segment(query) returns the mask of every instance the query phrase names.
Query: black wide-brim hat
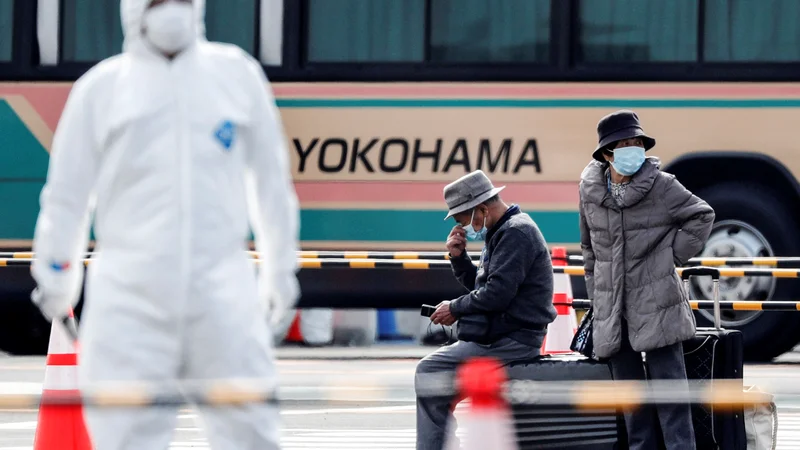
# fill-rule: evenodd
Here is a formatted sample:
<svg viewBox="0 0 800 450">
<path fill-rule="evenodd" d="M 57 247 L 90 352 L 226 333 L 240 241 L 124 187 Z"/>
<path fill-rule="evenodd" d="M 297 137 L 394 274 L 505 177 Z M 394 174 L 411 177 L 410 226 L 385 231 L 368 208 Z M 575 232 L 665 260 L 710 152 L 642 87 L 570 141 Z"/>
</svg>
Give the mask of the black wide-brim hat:
<svg viewBox="0 0 800 450">
<path fill-rule="evenodd" d="M 604 117 L 598 122 L 597 131 L 599 144 L 592 154 L 593 158 L 601 162 L 606 162 L 602 155 L 602 151 L 614 143 L 621 140 L 633 138 L 641 138 L 644 144 L 645 152 L 656 145 L 655 139 L 645 134 L 642 128 L 638 117 L 635 112 L 628 110 L 619 110 Z"/>
</svg>

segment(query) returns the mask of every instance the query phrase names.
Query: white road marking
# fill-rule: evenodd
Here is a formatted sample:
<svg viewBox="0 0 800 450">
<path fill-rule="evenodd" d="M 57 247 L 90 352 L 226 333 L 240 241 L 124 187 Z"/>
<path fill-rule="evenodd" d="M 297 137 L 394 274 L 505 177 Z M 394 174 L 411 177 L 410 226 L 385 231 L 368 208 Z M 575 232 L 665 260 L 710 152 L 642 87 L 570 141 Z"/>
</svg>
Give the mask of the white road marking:
<svg viewBox="0 0 800 450">
<path fill-rule="evenodd" d="M 404 405 L 400 406 L 368 407 L 339 408 L 319 409 L 289 410 L 282 410 L 280 414 L 289 416 L 298 415 L 331 414 L 335 414 L 350 413 L 354 414 L 367 413 L 395 412 L 404 411 L 411 411 L 415 410 L 415 405 Z M 0 430 L 19 431 L 35 430 L 37 421 L 25 421 L 23 422 L 0 423 Z M 194 419 L 198 418 L 198 414 L 178 414 L 177 419 Z M 181 428 L 178 430 L 191 430 L 195 428 Z M 6 448 L 0 447 L 3 450 L 7 450 Z"/>
<path fill-rule="evenodd" d="M 332 429 L 310 428 L 287 428 L 282 430 L 282 437 L 281 442 L 283 450 L 338 450 L 351 449 L 356 450 L 380 448 L 390 450 L 412 450 L 415 446 L 415 430 L 410 428 L 386 429 Z M 779 417 L 778 450 L 795 450 L 800 448 L 800 413 L 789 413 L 782 411 Z M 170 450 L 186 450 L 190 449 L 203 450 L 211 448 L 204 439 L 189 440 L 185 439 L 171 443 Z M 27 431 L 35 428 L 36 422 L 30 422 L 11 424 L 0 424 L 1 430 L 21 429 Z M 0 446 L 0 450 L 34 450 L 29 446 Z M 188 427 L 183 429 L 189 431 L 200 429 Z M 459 430 L 458 434 L 462 434 L 464 430 Z M 184 415 L 190 418 L 194 415 Z M 22 428 L 12 428 L 17 426 Z"/>
<path fill-rule="evenodd" d="M 310 428 L 287 428 L 282 430 L 281 444 L 284 450 L 342 450 L 349 449 L 356 450 L 380 448 L 390 450 L 411 450 L 415 448 L 416 431 L 411 428 L 385 429 L 332 429 Z M 777 450 L 795 450 L 800 448 L 800 413 L 781 411 L 779 418 L 778 442 Z M 171 444 L 170 450 L 205 450 L 210 448 L 206 441 L 200 438 L 192 440 L 184 438 Z M 0 424 L 0 430 L 10 430 L 12 425 L 21 426 L 27 431 L 35 428 L 36 422 L 20 422 L 16 424 Z M 32 446 L 0 446 L 0 450 L 33 450 Z M 188 427 L 183 429 L 188 431 L 200 429 Z M 458 434 L 462 434 L 464 430 L 459 430 Z M 190 417 L 194 415 L 184 415 Z"/>
<path fill-rule="evenodd" d="M 415 405 L 405 405 L 401 406 L 368 407 L 341 408 L 321 409 L 295 410 L 282 410 L 280 415 L 301 415 L 324 414 L 332 414 L 351 413 L 356 414 L 374 412 L 387 412 L 410 411 L 414 411 L 416 407 Z"/>
<path fill-rule="evenodd" d="M 18 431 L 31 430 L 36 430 L 37 421 L 25 421 L 27 422 L 3 423 L 0 424 L 0 430 L 14 430 Z"/>
<path fill-rule="evenodd" d="M 0 395 L 20 394 L 33 395 L 37 395 L 42 394 L 43 384 L 38 382 L 0 382 Z"/>
</svg>

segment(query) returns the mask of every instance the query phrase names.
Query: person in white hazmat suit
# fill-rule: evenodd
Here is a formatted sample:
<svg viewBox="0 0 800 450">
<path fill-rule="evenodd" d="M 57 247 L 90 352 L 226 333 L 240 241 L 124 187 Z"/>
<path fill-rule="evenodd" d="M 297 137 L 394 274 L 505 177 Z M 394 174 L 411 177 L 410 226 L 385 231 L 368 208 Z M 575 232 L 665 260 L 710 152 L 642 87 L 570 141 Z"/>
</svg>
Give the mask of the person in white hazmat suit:
<svg viewBox="0 0 800 450">
<path fill-rule="evenodd" d="M 103 382 L 147 382 L 159 387 L 179 380 L 211 380 L 252 377 L 276 384 L 271 328 L 293 309 L 300 292 L 296 276 L 299 214 L 280 117 L 265 75 L 257 62 L 238 47 L 207 42 L 204 37 L 204 4 L 198 0 L 121 0 L 125 36 L 123 53 L 99 63 L 75 83 L 56 131 L 34 239 L 36 258 L 31 270 L 38 286 L 31 298 L 51 321 L 65 317 L 78 300 L 82 284 L 82 262 L 88 242 L 90 218 L 94 218 L 96 254 L 87 268 L 84 311 L 81 318 L 79 380 L 82 387 Z M 101 450 L 168 449 L 178 409 L 162 408 L 87 408 L 86 421 L 96 449 Z M 279 449 L 279 413 L 274 405 L 250 404 L 239 407 L 199 407 L 212 449 Z M 258 269 L 246 251 L 251 225 L 263 262 Z"/>
</svg>

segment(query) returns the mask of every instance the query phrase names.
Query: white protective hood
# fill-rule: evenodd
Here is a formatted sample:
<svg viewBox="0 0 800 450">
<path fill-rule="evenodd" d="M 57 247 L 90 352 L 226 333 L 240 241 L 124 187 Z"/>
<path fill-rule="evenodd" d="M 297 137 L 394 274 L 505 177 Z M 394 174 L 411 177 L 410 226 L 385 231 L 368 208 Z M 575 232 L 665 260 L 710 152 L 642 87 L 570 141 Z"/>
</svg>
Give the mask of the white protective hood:
<svg viewBox="0 0 800 450">
<path fill-rule="evenodd" d="M 120 8 L 123 32 L 124 36 L 123 51 L 132 51 L 143 42 L 141 32 L 143 17 L 148 5 L 153 0 L 121 0 L 121 4 Z M 205 40 L 205 0 L 192 0 L 195 11 L 197 35 L 198 39 Z"/>
</svg>

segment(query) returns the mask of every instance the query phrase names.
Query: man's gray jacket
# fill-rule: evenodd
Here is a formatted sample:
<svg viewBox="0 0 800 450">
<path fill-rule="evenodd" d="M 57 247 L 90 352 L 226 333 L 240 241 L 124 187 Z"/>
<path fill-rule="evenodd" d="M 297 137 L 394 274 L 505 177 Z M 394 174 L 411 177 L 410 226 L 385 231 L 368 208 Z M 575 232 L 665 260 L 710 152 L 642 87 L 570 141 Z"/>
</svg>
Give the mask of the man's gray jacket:
<svg viewBox="0 0 800 450">
<path fill-rule="evenodd" d="M 503 320 L 502 313 L 511 320 L 503 322 L 520 325 L 510 329 L 506 336 L 527 345 L 540 345 L 548 324 L 555 320 L 557 313 L 553 305 L 553 271 L 549 252 L 545 240 L 538 227 L 529 215 L 521 212 L 515 204 L 506 213 L 488 232 L 479 267 L 475 266 L 465 250 L 460 257 L 450 259 L 456 277 L 470 292 L 450 302 L 450 310 L 454 317 L 475 314 L 485 314 L 494 321 Z"/>
<path fill-rule="evenodd" d="M 634 351 L 648 351 L 686 340 L 694 336 L 696 323 L 686 293 L 676 272 L 676 265 L 682 265 L 701 250 L 709 236 L 715 216 L 713 209 L 678 182 L 674 175 L 661 172 L 658 158 L 648 157 L 642 167 L 632 178 L 622 198 L 622 207 L 618 206 L 609 192 L 609 182 L 606 172 L 607 165 L 594 160 L 582 171 L 580 187 L 580 226 L 587 292 L 594 308 L 593 339 L 597 357 L 611 357 L 620 349 L 622 318 L 626 320 L 630 343 Z"/>
</svg>

